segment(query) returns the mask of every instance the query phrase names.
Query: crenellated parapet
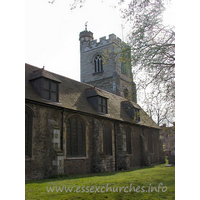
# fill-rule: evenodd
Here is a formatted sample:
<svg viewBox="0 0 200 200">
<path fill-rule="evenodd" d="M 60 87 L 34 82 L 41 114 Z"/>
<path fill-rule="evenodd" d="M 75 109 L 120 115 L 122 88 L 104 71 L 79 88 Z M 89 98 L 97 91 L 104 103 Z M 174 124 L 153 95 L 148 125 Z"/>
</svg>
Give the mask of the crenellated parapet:
<svg viewBox="0 0 200 200">
<path fill-rule="evenodd" d="M 89 38 L 89 34 L 81 32 L 80 37 L 80 41 L 85 48 L 84 51 L 87 51 L 91 50 L 107 45 L 109 45 L 114 43 L 118 45 L 121 43 L 121 39 L 115 36 L 117 35 L 113 34 L 110 34 L 108 39 L 107 40 L 106 36 L 100 38 L 98 43 L 97 40 L 98 39 L 92 40 L 91 39 L 93 37 L 93 33 L 92 36 L 90 31 L 90 40 Z"/>
</svg>

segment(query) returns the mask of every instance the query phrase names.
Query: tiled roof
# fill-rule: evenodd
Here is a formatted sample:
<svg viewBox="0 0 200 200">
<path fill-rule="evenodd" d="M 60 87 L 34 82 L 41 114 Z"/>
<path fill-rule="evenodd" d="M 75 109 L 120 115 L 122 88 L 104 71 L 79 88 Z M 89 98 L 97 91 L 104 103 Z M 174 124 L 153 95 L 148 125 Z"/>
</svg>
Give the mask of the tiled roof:
<svg viewBox="0 0 200 200">
<path fill-rule="evenodd" d="M 53 105 L 86 113 L 104 117 L 131 123 L 155 128 L 160 129 L 155 123 L 144 111 L 137 103 L 131 102 L 133 106 L 140 109 L 140 122 L 134 122 L 133 120 L 127 113 L 122 105 L 127 100 L 124 98 L 108 92 L 87 84 L 79 82 L 63 76 L 56 74 L 34 66 L 25 63 L 25 97 L 27 100 L 31 100 L 44 103 L 46 104 Z M 33 86 L 30 81 L 36 78 L 39 78 L 40 76 L 52 79 L 56 81 L 60 82 L 59 87 L 59 103 L 55 102 L 52 102 L 42 99 Z M 108 98 L 108 114 L 99 113 L 87 99 L 88 95 L 99 95 Z M 38 73 L 37 75 L 33 75 L 34 73 Z"/>
<path fill-rule="evenodd" d="M 41 69 L 40 69 L 33 71 L 33 74 L 32 72 L 31 76 L 29 80 L 34 80 L 38 78 L 43 77 L 53 80 L 57 82 L 62 82 L 60 80 L 53 76 L 53 74 L 45 70 L 44 71 L 44 67 Z"/>
</svg>

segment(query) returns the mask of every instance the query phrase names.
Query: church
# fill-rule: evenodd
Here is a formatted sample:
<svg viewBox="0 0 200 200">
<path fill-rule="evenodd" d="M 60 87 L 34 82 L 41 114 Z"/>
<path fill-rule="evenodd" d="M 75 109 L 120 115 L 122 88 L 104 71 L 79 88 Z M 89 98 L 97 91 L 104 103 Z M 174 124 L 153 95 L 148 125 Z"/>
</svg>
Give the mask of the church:
<svg viewBox="0 0 200 200">
<path fill-rule="evenodd" d="M 162 144 L 159 138 L 159 134 L 160 128 L 154 122 L 137 103 L 137 95 L 136 86 L 132 79 L 131 67 L 126 67 L 126 63 L 120 60 L 120 56 L 113 56 L 117 50 L 122 41 L 113 34 L 109 35 L 110 38 L 102 37 L 98 43 L 93 37 L 93 33 L 86 29 L 80 33 L 80 58 L 81 82 L 76 81 L 63 76 L 29 64 L 25 64 L 25 176 L 26 180 L 41 179 L 50 177 L 54 175 L 67 174 L 67 175 L 78 174 L 86 174 L 107 171 L 114 171 L 123 170 L 165 162 Z M 111 55 L 105 63 L 104 58 L 105 52 L 109 52 Z"/>
</svg>

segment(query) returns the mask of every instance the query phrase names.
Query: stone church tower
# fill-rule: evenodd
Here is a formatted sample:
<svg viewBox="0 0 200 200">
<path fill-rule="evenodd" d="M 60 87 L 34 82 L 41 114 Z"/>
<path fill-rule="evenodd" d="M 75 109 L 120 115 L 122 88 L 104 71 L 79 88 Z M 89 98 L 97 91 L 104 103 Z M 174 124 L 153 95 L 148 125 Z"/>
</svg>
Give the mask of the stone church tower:
<svg viewBox="0 0 200 200">
<path fill-rule="evenodd" d="M 105 37 L 100 38 L 99 42 L 93 38 L 93 33 L 87 30 L 87 26 L 84 31 L 80 32 L 80 58 L 81 66 L 80 70 L 81 78 L 81 82 L 87 83 L 109 92 L 126 98 L 135 102 L 137 102 L 136 86 L 132 79 L 133 76 L 131 71 L 131 67 L 128 69 L 125 68 L 123 62 L 120 62 L 120 56 L 116 53 L 122 41 L 113 34 L 110 34 L 108 39 Z M 105 52 L 109 52 L 109 57 L 104 63 Z"/>
</svg>

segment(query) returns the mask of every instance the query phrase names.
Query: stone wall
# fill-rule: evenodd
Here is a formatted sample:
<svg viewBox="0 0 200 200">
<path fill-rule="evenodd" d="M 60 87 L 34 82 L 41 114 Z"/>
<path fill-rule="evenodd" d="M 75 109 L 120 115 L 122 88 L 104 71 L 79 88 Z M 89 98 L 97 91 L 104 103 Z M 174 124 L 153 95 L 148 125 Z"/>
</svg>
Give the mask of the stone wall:
<svg viewBox="0 0 200 200">
<path fill-rule="evenodd" d="M 42 106 L 34 104 L 25 104 L 27 105 L 32 109 L 35 114 L 33 118 L 32 135 L 32 156 L 30 157 L 25 157 L 26 161 L 25 174 L 27 180 L 30 179 L 39 179 L 47 177 L 57 173 L 57 168 L 55 164 L 54 166 L 52 161 L 56 159 L 56 155 L 55 151 L 53 147 L 53 133 L 49 125 L 49 119 L 54 120 L 58 125 L 58 127 L 61 127 L 61 111 L 47 107 Z"/>
<path fill-rule="evenodd" d="M 31 158 L 26 157 L 26 168 L 25 172 L 26 176 L 26 180 L 35 179 L 40 179 L 60 174 L 83 174 L 106 171 L 112 171 L 132 168 L 140 166 L 145 163 L 146 165 L 160 162 L 160 154 L 159 135 L 157 130 L 153 130 L 153 145 L 154 151 L 150 155 L 147 151 L 147 157 L 145 158 L 143 153 L 144 149 L 142 145 L 146 145 L 147 150 L 147 144 L 142 144 L 141 135 L 147 140 L 148 136 L 147 132 L 143 131 L 144 127 L 122 123 L 112 120 L 108 120 L 101 118 L 95 118 L 91 116 L 81 115 L 64 110 L 64 114 L 62 109 L 53 108 L 40 105 L 27 103 L 26 105 L 33 109 L 34 115 L 32 137 L 32 154 Z M 67 119 L 73 115 L 81 117 L 84 119 L 86 126 L 86 156 L 78 158 L 68 158 L 66 155 L 66 125 Z M 103 153 L 103 127 L 105 123 L 110 123 L 112 128 L 112 155 L 108 156 Z M 132 130 L 131 141 L 132 154 L 128 154 L 126 151 L 126 142 L 125 127 L 130 126 Z M 146 158 L 147 163 L 143 162 Z M 62 119 L 64 123 L 62 127 Z M 62 130 L 63 132 L 63 138 L 62 135 Z"/>
<path fill-rule="evenodd" d="M 90 167 L 90 163 L 88 158 L 75 158 L 73 159 L 65 159 L 64 162 L 64 173 L 68 175 L 71 174 L 69 175 L 78 174 L 87 174 L 91 173 Z"/>
<path fill-rule="evenodd" d="M 122 74 L 121 69 L 120 55 L 116 52 L 121 52 L 118 46 L 121 42 L 121 40 L 115 36 L 117 35 L 111 34 L 107 40 L 105 37 L 100 38 L 100 42 L 97 42 L 97 40 L 87 40 L 83 38 L 85 37 L 80 38 L 80 62 L 81 66 L 80 68 L 81 78 L 81 82 L 87 83 L 114 94 L 124 97 L 124 90 L 128 88 L 129 94 L 129 99 L 137 103 L 136 88 L 133 88 L 133 79 L 132 73 L 130 68 L 128 74 Z M 105 63 L 103 65 L 103 71 L 95 73 L 94 60 L 95 56 L 99 54 L 103 56 L 106 51 L 109 57 L 105 59 Z"/>
<path fill-rule="evenodd" d="M 88 47 L 82 48 L 81 55 L 81 82 L 85 82 L 87 83 L 101 79 L 110 77 L 112 76 L 114 71 L 115 71 L 115 65 L 116 67 L 115 59 L 109 59 L 109 61 L 105 64 L 107 65 L 103 65 L 103 72 L 101 73 L 95 73 L 94 66 L 94 59 L 97 54 L 103 55 L 104 50 L 109 50 L 114 53 L 114 48 L 111 43 L 110 45 L 104 46 L 102 46 L 97 49 L 85 50 Z"/>
</svg>

